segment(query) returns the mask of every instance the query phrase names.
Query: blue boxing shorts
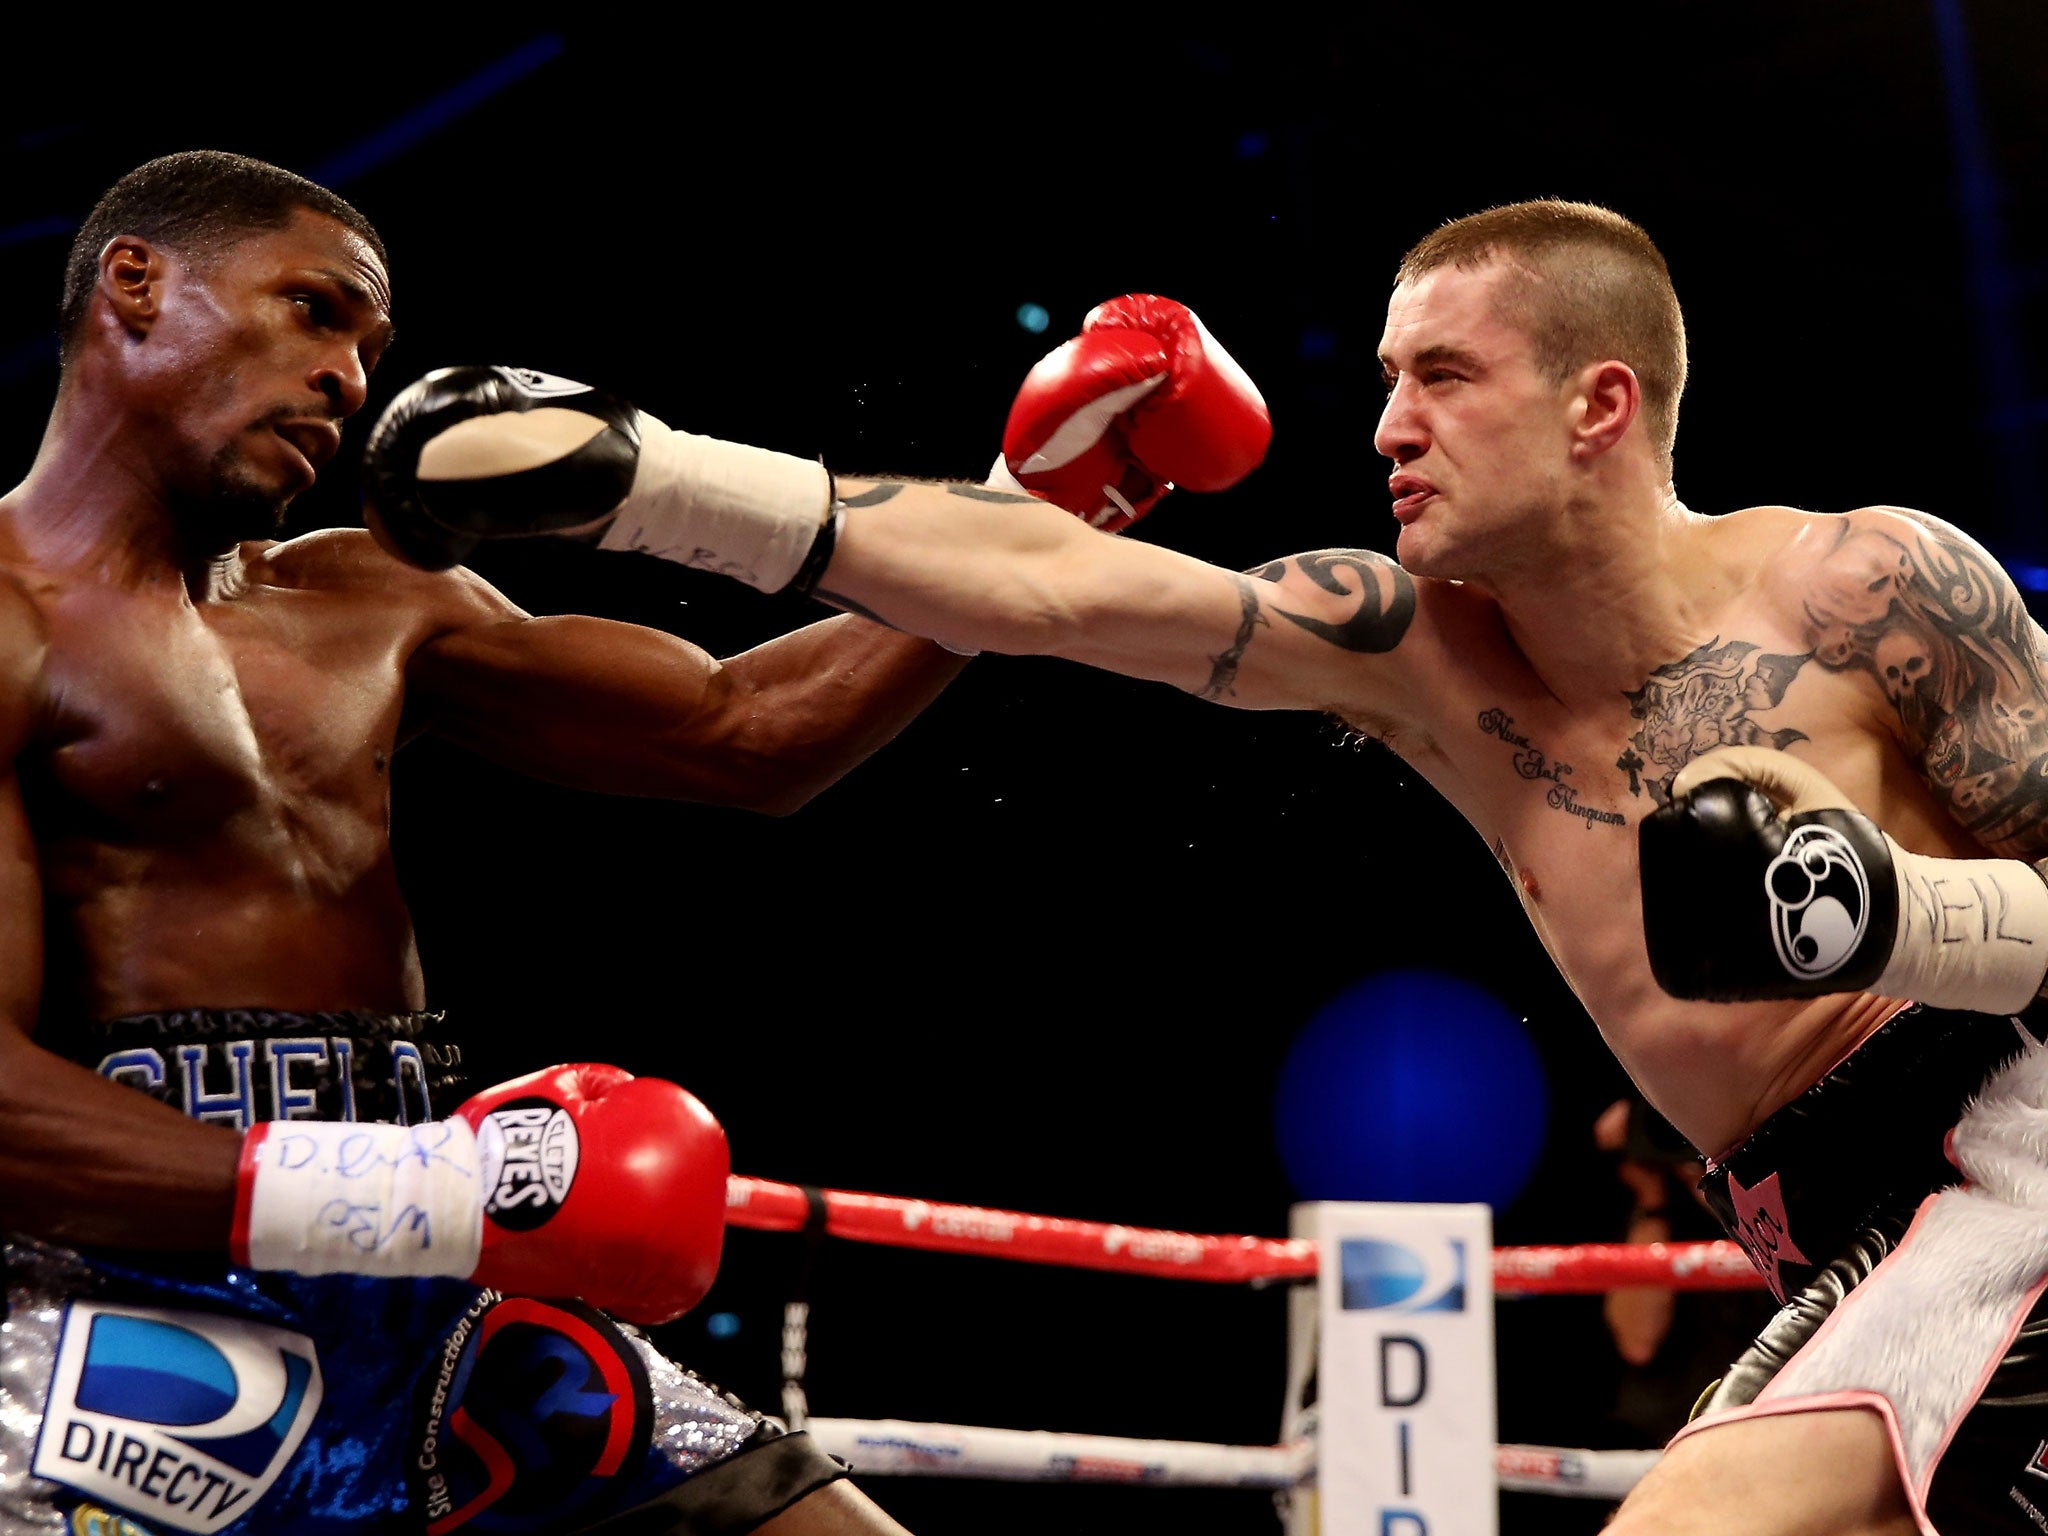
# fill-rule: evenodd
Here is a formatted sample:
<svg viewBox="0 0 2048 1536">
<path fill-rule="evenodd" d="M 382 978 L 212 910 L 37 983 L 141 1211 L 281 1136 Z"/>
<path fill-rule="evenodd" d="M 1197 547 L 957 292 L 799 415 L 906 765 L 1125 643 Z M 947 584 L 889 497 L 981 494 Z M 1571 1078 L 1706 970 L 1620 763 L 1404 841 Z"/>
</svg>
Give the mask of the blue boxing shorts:
<svg viewBox="0 0 2048 1536">
<path fill-rule="evenodd" d="M 1773 1285 L 1783 1309 L 1702 1402 L 1680 1439 L 1738 1419 L 1841 1409 L 1869 1410 L 1882 1422 L 1917 1526 L 1924 1533 L 2048 1531 L 2048 1138 L 2048 1004 L 2016 1019 L 1914 1008 L 1888 1021 L 1830 1073 L 1709 1168 L 1700 1192 Z"/>
<path fill-rule="evenodd" d="M 617 1536 L 747 1532 L 847 1470 L 802 1434 L 791 1435 L 666 1358 L 635 1330 L 575 1301 L 505 1296 L 461 1282 L 259 1273 L 188 1255 L 80 1252 L 15 1238 L 0 1241 L 6 1324 L 0 1331 L 0 1533 L 291 1533 L 295 1536 L 596 1532 Z M 420 1121 L 461 1099 L 461 1049 L 439 1036 L 439 1015 L 291 1014 L 265 1010 L 190 1010 L 95 1024 L 54 1045 L 90 1066 L 201 1117 L 243 1126 L 274 1117 Z"/>
</svg>

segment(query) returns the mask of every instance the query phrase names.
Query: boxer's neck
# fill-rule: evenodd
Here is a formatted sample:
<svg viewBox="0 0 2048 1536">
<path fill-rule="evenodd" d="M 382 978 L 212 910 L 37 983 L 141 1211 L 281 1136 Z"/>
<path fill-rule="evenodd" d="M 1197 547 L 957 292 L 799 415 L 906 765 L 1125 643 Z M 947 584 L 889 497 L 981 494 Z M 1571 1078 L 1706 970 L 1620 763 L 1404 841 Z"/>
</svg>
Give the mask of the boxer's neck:
<svg viewBox="0 0 2048 1536">
<path fill-rule="evenodd" d="M 121 410 L 105 406 L 83 391 L 61 391 L 28 476 L 0 501 L 6 539 L 29 562 L 46 571 L 85 574 L 98 581 L 138 589 L 168 589 L 174 582 L 195 603 L 232 594 L 239 579 L 238 544 L 230 540 L 224 548 L 204 547 L 176 514 L 174 497 L 136 426 Z"/>
<path fill-rule="evenodd" d="M 1695 647 L 1702 627 L 1711 627 L 1713 614 L 1732 597 L 1741 579 L 1713 554 L 1709 533 L 1712 520 L 1689 511 L 1667 484 L 1653 505 L 1615 508 L 1587 507 L 1559 521 L 1556 543 L 1541 563 L 1488 584 L 1517 647 L 1554 697 L 1571 708 L 1599 707 L 1640 686 L 1650 671 Z"/>
</svg>

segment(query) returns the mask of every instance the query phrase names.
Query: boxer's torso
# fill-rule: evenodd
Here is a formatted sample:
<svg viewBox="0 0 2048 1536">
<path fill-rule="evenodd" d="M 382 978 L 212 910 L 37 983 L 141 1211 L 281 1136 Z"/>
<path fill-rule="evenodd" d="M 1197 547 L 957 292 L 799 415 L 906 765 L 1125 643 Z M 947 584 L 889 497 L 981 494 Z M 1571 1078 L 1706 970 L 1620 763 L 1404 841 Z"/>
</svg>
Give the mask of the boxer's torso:
<svg viewBox="0 0 2048 1536">
<path fill-rule="evenodd" d="M 178 583 L 137 586 L 51 573 L 17 561 L 4 567 L 38 610 L 49 638 L 32 736 L 19 768 L 41 866 L 48 934 L 43 1018 L 102 1018 L 166 1008 L 212 1005 L 403 1010 L 421 1005 L 421 986 L 410 922 L 392 868 L 388 834 L 389 760 L 400 738 L 406 661 L 437 623 L 428 587 L 373 551 L 366 534 L 326 533 L 280 545 L 243 544 L 214 596 L 195 603 Z"/>
<path fill-rule="evenodd" d="M 1739 588 L 1700 606 L 1701 625 L 1635 686 L 1603 702 L 1554 697 L 1489 600 L 1451 584 L 1418 580 L 1415 624 L 1400 648 L 1427 679 L 1385 739 L 1467 815 L 1507 872 L 1537 932 L 1624 1065 L 1665 1115 L 1707 1153 L 1721 1152 L 1818 1078 L 1899 1006 L 1852 994 L 1800 1002 L 1723 1005 L 1680 1002 L 1653 982 L 1642 935 L 1636 824 L 1667 797 L 1670 780 L 1685 763 L 1717 746 L 1744 743 L 1786 747 L 1822 769 L 1904 846 L 1930 855 L 1983 856 L 1924 785 L 1902 745 L 1898 711 L 1885 691 L 1883 669 L 1842 637 L 1866 616 L 1853 612 L 1862 570 L 1803 534 L 1818 520 L 1776 508 L 1706 523 L 1701 538 L 1721 541 L 1708 564 L 1754 572 Z M 1815 600 L 1834 576 L 1853 590 L 1848 599 Z M 1592 629 L 1585 643 L 1614 645 L 1616 636 Z"/>
</svg>

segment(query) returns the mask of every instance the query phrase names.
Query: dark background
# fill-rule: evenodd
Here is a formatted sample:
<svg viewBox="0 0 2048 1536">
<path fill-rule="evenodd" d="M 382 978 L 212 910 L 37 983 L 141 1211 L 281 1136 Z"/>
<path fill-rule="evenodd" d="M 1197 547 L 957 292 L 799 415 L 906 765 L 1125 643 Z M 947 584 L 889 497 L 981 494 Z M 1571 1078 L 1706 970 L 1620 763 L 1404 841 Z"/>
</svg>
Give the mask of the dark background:
<svg viewBox="0 0 2048 1536">
<path fill-rule="evenodd" d="M 1133 13 L 819 30 L 789 13 L 710 25 L 683 7 L 622 29 L 472 12 L 462 41 L 410 39 L 399 18 L 289 18 L 168 48 L 87 23 L 0 104 L 0 449 L 25 470 L 55 386 L 54 317 L 67 238 L 103 186 L 150 155 L 199 146 L 250 152 L 330 182 L 378 224 L 391 248 L 401 340 L 374 386 L 372 410 L 424 369 L 465 360 L 517 362 L 608 385 L 681 426 L 825 459 L 838 470 L 978 478 L 1021 374 L 1103 297 L 1149 289 L 1190 303 L 1263 387 L 1277 424 L 1269 463 L 1237 491 L 1171 500 L 1139 533 L 1233 566 L 1337 543 L 1389 548 L 1375 350 L 1394 262 L 1437 222 L 1494 203 L 1550 194 L 1607 203 L 1643 223 L 1666 253 L 1689 318 L 1693 368 L 1676 463 L 1689 506 L 1909 504 L 1960 523 L 2034 584 L 2043 542 L 2048 15 L 2036 0 L 1781 0 L 1609 9 L 1361 6 L 1350 21 L 1167 31 Z M 1503 1243 L 1612 1238 L 1625 1203 L 1590 1126 L 1623 1083 L 1471 831 L 1395 759 L 1316 718 L 1242 715 L 1058 662 L 984 657 L 897 743 L 791 819 L 572 796 L 426 742 L 399 759 L 397 835 L 435 1005 L 454 1010 L 486 1079 L 560 1059 L 600 1058 L 685 1081 L 721 1114 L 744 1173 L 1196 1232 L 1284 1233 L 1293 1195 L 1274 1148 L 1273 1083 L 1293 1037 L 1323 1003 L 1380 969 L 1418 963 L 1470 976 L 1527 1019 L 1547 1069 L 1551 1135 L 1536 1181 L 1495 1219 Z M 823 1254 L 811 1343 L 814 1411 L 1221 1441 L 1271 1442 L 1282 1394 L 1283 1296 L 839 1246 Z M 554 547 L 490 553 L 477 567 L 532 611 L 587 610 L 670 628 L 727 655 L 820 613 L 675 568 Z M 1265 1494 L 869 1481 L 868 1490 L 914 1529 L 1273 1531 Z M 1500 1305 L 1502 1439 L 1608 1444 L 1617 1374 L 1592 1299 Z M 780 1307 L 799 1258 L 793 1239 L 737 1232 L 715 1295 L 663 1341 L 707 1375 L 773 1409 Z M 294 512 L 299 527 L 358 522 L 350 452 Z M 1596 1509 L 1510 1497 L 1507 1530 L 1588 1530 Z M 1051 311 L 1042 337 L 1013 318 L 1026 301 Z"/>
</svg>

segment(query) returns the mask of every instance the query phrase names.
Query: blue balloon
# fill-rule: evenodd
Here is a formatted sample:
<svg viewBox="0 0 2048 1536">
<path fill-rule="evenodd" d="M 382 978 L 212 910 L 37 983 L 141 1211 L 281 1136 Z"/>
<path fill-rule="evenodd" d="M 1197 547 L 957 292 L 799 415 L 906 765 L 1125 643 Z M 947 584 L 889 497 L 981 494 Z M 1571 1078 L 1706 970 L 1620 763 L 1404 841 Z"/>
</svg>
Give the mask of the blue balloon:
<svg viewBox="0 0 2048 1536">
<path fill-rule="evenodd" d="M 1484 989 L 1444 973 L 1398 969 L 1378 974 L 1347 990 L 1313 1016 L 1294 1042 L 1280 1072 L 1275 1099 L 1276 1138 L 1283 1168 L 1301 1199 L 1508 1204 L 1523 1190 L 1543 1149 L 1547 1124 L 1547 1085 L 1539 1056 L 1516 1015 Z"/>
</svg>

